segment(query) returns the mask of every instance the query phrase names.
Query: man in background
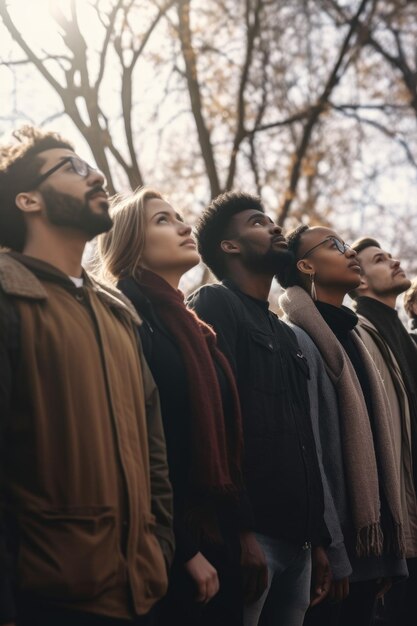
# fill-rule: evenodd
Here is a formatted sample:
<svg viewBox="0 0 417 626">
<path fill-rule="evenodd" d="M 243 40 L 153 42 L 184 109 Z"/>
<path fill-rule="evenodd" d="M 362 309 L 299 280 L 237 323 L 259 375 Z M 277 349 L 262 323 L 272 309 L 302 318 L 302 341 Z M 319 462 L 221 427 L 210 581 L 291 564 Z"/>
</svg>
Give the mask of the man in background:
<svg viewBox="0 0 417 626">
<path fill-rule="evenodd" d="M 361 267 L 361 281 L 359 287 L 351 294 L 355 302 L 354 307 L 359 317 L 359 332 L 382 377 L 390 405 L 397 463 L 400 480 L 407 562 L 409 577 L 407 581 L 394 586 L 385 598 L 385 615 L 386 623 L 392 625 L 410 626 L 415 623 L 415 597 L 417 593 L 417 500 L 416 496 L 417 476 L 417 348 L 401 321 L 396 310 L 397 297 L 409 288 L 411 283 L 401 266 L 400 261 L 394 258 L 389 251 L 383 249 L 376 239 L 365 237 L 356 241 L 352 247 L 357 253 L 357 258 Z"/>
</svg>

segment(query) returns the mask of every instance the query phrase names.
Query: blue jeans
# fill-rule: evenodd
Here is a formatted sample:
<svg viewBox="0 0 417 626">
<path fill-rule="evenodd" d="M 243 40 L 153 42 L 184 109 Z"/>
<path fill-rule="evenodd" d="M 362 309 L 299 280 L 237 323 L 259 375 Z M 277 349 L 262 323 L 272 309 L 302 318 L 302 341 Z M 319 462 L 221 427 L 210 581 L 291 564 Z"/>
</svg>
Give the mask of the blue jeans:
<svg viewBox="0 0 417 626">
<path fill-rule="evenodd" d="M 256 533 L 256 537 L 265 554 L 268 568 L 268 587 L 258 601 L 244 608 L 244 626 L 256 626 L 260 624 L 264 626 L 302 626 L 305 614 L 310 602 L 311 564 L 311 550 L 296 546 L 285 541 L 272 538 Z"/>
</svg>

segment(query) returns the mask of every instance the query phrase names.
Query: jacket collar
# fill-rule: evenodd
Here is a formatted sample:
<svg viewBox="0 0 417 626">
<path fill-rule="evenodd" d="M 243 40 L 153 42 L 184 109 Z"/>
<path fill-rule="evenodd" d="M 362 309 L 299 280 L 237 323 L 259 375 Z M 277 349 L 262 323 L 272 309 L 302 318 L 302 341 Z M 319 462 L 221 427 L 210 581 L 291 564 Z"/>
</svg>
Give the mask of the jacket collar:
<svg viewBox="0 0 417 626">
<path fill-rule="evenodd" d="M 0 254 L 0 286 L 7 295 L 36 300 L 48 300 L 48 294 L 41 281 L 48 281 L 58 283 L 70 290 L 77 289 L 71 280 L 64 273 L 45 262 L 14 252 Z M 103 285 L 91 277 L 83 269 L 83 275 L 85 287 L 89 288 L 97 294 L 103 303 L 114 309 L 118 309 L 129 315 L 135 324 L 140 325 L 141 321 L 129 300 L 116 289 Z"/>
<path fill-rule="evenodd" d="M 37 300 L 47 300 L 47 292 L 41 283 L 31 271 L 27 267 L 17 260 L 17 257 L 24 256 L 13 253 L 0 253 L 0 284 L 4 292 L 9 295 Z"/>
</svg>

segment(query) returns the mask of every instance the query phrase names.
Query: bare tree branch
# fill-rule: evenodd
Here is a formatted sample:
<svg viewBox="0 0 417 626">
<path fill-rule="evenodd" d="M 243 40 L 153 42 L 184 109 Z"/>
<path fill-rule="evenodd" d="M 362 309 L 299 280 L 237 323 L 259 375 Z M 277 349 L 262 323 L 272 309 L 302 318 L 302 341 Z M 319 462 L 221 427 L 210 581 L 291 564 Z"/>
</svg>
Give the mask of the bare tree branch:
<svg viewBox="0 0 417 626">
<path fill-rule="evenodd" d="M 8 11 L 6 3 L 0 3 L 0 15 L 4 24 L 14 40 L 26 54 L 29 60 L 38 70 L 42 75 L 61 97 L 63 93 L 63 87 L 46 68 L 42 61 L 37 56 L 18 30 L 12 20 Z"/>
<path fill-rule="evenodd" d="M 192 111 L 196 125 L 203 158 L 205 164 L 210 186 L 211 196 L 215 198 L 221 191 L 209 130 L 204 119 L 203 106 L 197 70 L 197 58 L 192 43 L 190 20 L 190 0 L 178 0 L 179 35 L 183 57 L 185 65 L 185 70 Z"/>
<path fill-rule="evenodd" d="M 398 143 L 403 149 L 410 164 L 417 169 L 417 162 L 409 146 L 405 140 L 399 136 L 396 131 L 388 128 L 379 122 L 375 120 L 364 117 L 354 112 L 350 112 L 341 107 L 332 105 L 332 108 L 341 113 L 346 117 L 354 119 L 358 122 L 372 127 L 383 133 L 387 137 Z"/>
<path fill-rule="evenodd" d="M 323 90 L 317 102 L 311 109 L 302 133 L 301 139 L 295 153 L 293 163 L 291 168 L 289 184 L 280 211 L 278 219 L 278 224 L 283 225 L 288 214 L 297 189 L 300 176 L 302 163 L 308 148 L 313 130 L 321 115 L 328 104 L 329 97 L 340 80 L 342 75 L 340 71 L 343 63 L 350 49 L 350 42 L 360 26 L 360 17 L 371 0 L 362 0 L 356 13 L 350 23 L 349 29 L 342 44 L 337 60 L 330 74 Z"/>
<path fill-rule="evenodd" d="M 123 4 L 123 0 L 118 0 L 116 4 L 112 9 L 110 14 L 102 49 L 100 54 L 99 69 L 98 75 L 96 79 L 94 87 L 97 92 L 102 81 L 104 74 L 105 64 L 107 56 L 108 47 L 112 36 L 116 18 L 118 12 L 120 8 Z M 99 14 L 98 7 L 97 9 L 96 9 Z"/>
<path fill-rule="evenodd" d="M 245 130 L 245 112 L 246 108 L 245 101 L 245 92 L 248 81 L 250 68 L 252 61 L 255 42 L 259 33 L 260 19 L 260 15 L 262 8 L 262 0 L 256 0 L 255 6 L 253 10 L 253 18 L 251 21 L 251 0 L 246 0 L 246 51 L 240 79 L 237 102 L 236 123 L 236 129 L 230 159 L 228 174 L 225 186 L 226 191 L 232 188 L 236 170 L 236 161 L 240 145 L 246 135 Z"/>
</svg>

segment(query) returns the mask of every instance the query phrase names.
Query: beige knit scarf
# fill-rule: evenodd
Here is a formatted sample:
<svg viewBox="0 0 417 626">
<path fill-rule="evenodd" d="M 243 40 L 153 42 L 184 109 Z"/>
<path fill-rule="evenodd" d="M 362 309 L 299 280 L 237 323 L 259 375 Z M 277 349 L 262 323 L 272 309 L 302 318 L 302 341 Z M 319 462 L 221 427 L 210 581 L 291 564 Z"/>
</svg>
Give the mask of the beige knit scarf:
<svg viewBox="0 0 417 626">
<path fill-rule="evenodd" d="M 379 373 L 361 339 L 352 330 L 352 338 L 361 356 L 368 375 L 371 389 L 374 425 L 373 435 L 366 406 L 361 387 L 350 360 L 338 340 L 317 309 L 309 295 L 301 287 L 291 287 L 280 297 L 280 305 L 290 321 L 308 333 L 321 353 L 329 376 L 337 394 L 346 480 L 353 520 L 356 532 L 356 551 L 358 556 L 379 555 L 384 551 L 393 552 L 400 556 L 404 554 L 404 543 L 400 497 L 400 483 L 395 464 L 392 430 L 388 402 Z M 392 521 L 394 532 L 382 532 L 380 516 L 379 480 L 383 486 Z"/>
</svg>

